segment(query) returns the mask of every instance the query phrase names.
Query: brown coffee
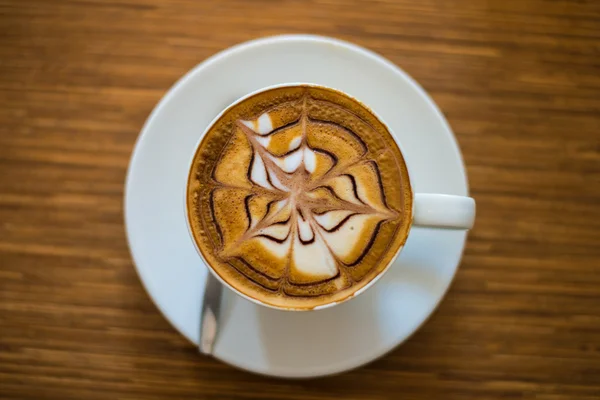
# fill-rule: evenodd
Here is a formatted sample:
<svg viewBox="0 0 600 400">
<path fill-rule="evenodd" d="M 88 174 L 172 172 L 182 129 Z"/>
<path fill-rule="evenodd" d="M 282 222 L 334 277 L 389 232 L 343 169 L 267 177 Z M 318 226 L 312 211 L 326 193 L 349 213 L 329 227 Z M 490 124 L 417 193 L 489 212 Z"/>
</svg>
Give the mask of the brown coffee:
<svg viewBox="0 0 600 400">
<path fill-rule="evenodd" d="M 348 298 L 383 272 L 405 242 L 412 216 L 412 195 L 405 162 L 389 131 L 366 106 L 339 91 L 313 86 L 291 86 L 267 90 L 249 97 L 226 110 L 208 130 L 195 154 L 188 179 L 187 206 L 191 229 L 198 248 L 209 265 L 221 278 L 243 294 L 267 304 L 288 309 L 310 309 Z"/>
</svg>

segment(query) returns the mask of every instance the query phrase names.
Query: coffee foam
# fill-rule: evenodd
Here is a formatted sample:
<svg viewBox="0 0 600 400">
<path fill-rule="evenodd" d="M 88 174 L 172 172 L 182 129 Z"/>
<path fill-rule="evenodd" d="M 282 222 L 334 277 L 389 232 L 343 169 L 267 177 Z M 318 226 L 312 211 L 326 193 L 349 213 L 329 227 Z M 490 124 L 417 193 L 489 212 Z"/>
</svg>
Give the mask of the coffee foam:
<svg viewBox="0 0 600 400">
<path fill-rule="evenodd" d="M 246 295 L 271 305 L 287 308 L 308 309 L 347 298 L 383 271 L 405 241 L 411 217 L 411 194 L 406 168 L 402 156 L 387 129 L 367 108 L 351 98 L 330 89 L 307 86 L 295 86 L 266 91 L 245 100 L 225 112 L 207 132 L 194 158 L 188 185 L 188 210 L 194 238 L 200 250 L 212 268 L 226 281 Z"/>
</svg>

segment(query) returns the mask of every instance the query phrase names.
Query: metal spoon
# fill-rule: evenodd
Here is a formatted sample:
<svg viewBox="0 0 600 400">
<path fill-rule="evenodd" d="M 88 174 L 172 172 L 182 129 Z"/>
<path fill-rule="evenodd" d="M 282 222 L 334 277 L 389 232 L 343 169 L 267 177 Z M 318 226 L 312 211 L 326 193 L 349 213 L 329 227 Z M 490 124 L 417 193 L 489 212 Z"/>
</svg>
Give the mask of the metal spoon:
<svg viewBox="0 0 600 400">
<path fill-rule="evenodd" d="M 207 276 L 203 298 L 203 302 L 201 310 L 200 323 L 200 334 L 199 349 L 200 353 L 207 355 L 212 355 L 215 341 L 218 333 L 222 291 L 224 286 L 209 272 Z"/>
</svg>

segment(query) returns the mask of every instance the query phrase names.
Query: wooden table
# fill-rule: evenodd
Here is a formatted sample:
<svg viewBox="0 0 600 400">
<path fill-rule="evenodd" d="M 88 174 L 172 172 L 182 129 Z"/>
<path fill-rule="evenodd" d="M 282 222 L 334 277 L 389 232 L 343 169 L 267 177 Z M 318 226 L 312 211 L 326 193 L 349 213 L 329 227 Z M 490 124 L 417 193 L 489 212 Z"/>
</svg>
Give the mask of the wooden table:
<svg viewBox="0 0 600 400">
<path fill-rule="evenodd" d="M 593 0 L 477 0 L 283 1 L 119 0 L 0 1 L 0 399 L 273 399 L 296 400 L 353 399 L 600 399 L 600 2 Z M 421 83 L 444 111 L 461 145 L 478 211 L 476 226 L 470 235 L 462 265 L 446 299 L 425 326 L 403 345 L 379 361 L 340 376 L 308 381 L 279 380 L 251 375 L 197 354 L 197 350 L 166 322 L 142 288 L 129 255 L 123 227 L 123 184 L 132 146 L 149 112 L 175 80 L 203 59 L 238 42 L 267 35 L 301 32 L 334 36 L 368 47 L 398 64 Z"/>
</svg>

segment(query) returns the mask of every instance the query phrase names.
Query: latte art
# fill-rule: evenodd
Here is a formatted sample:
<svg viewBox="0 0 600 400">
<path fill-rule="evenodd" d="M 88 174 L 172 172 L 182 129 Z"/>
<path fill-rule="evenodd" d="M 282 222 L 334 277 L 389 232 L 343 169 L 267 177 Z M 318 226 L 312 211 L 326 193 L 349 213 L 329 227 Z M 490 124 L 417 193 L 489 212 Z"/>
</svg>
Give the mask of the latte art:
<svg viewBox="0 0 600 400">
<path fill-rule="evenodd" d="M 364 106 L 350 98 L 332 90 L 307 86 L 295 86 L 267 91 L 245 100 L 227 111 L 208 131 L 195 157 L 188 187 L 188 203 L 191 226 L 199 248 L 210 265 L 223 279 L 242 292 L 265 303 L 292 308 L 310 308 L 349 297 L 383 270 L 405 240 L 410 216 L 410 188 L 401 155 L 387 130 Z"/>
</svg>

